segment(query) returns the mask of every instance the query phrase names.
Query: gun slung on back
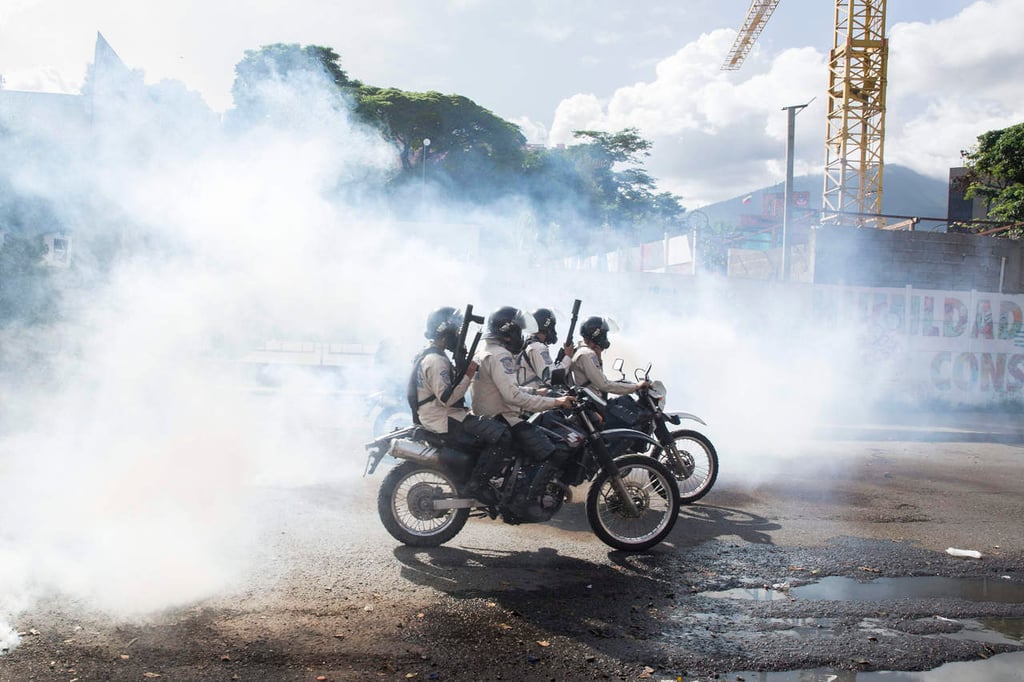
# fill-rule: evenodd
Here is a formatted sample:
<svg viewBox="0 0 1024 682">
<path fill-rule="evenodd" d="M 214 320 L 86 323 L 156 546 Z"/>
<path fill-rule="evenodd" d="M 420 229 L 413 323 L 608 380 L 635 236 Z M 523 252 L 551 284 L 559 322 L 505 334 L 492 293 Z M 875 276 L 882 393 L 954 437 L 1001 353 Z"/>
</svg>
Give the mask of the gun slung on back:
<svg viewBox="0 0 1024 682">
<path fill-rule="evenodd" d="M 465 375 L 469 362 L 475 353 L 481 335 L 478 331 L 471 347 L 467 352 L 465 344 L 470 324 L 475 323 L 482 324 L 484 320 L 483 316 L 473 315 L 473 304 L 468 304 L 466 310 L 454 353 L 456 369 L 455 373 L 449 386 L 440 398 L 443 403 L 447 403 L 455 389 Z"/>
<path fill-rule="evenodd" d="M 581 303 L 581 299 L 575 299 L 573 304 L 571 320 L 565 343 L 568 344 L 572 343 L 574 333 L 578 318 Z M 565 355 L 564 347 L 559 349 L 556 358 L 556 363 L 560 363 Z"/>
</svg>

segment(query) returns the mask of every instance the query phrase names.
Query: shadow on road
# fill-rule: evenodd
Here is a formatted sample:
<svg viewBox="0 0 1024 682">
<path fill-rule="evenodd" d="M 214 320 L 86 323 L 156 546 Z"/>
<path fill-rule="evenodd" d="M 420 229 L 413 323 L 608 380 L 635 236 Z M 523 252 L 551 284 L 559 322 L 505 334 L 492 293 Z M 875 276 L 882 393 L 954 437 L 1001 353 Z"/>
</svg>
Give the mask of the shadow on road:
<svg viewBox="0 0 1024 682">
<path fill-rule="evenodd" d="M 771 537 L 767 532 L 780 529 L 780 525 L 765 518 L 743 510 L 701 504 L 682 507 L 675 526 L 668 539 L 678 546 L 693 547 L 713 539 L 727 537 L 735 537 L 752 544 L 771 544 Z"/>
<path fill-rule="evenodd" d="M 534 640 L 561 635 L 616 659 L 657 661 L 666 659 L 662 634 L 667 614 L 672 613 L 707 575 L 707 557 L 690 549 L 711 539 L 730 538 L 761 545 L 771 544 L 768 532 L 780 527 L 765 518 L 735 509 L 704 505 L 683 508 L 674 530 L 666 542 L 645 553 L 608 552 L 609 563 L 597 563 L 563 554 L 551 546 L 522 551 L 472 547 L 416 548 L 401 546 L 394 549 L 402 578 L 459 600 L 454 607 L 443 599 L 425 615 L 423 624 L 431 636 L 480 638 L 481 633 L 506 630 L 530 651 L 523 656 L 544 656 L 544 652 Z M 580 530 L 586 516 L 577 508 L 560 525 L 561 529 Z M 485 600 L 468 607 L 458 605 L 467 600 Z"/>
<path fill-rule="evenodd" d="M 393 550 L 404 578 L 460 600 L 485 599 L 485 608 L 450 607 L 441 602 L 424 616 L 424 627 L 438 631 L 430 636 L 480 638 L 484 632 L 507 630 L 514 642 L 527 647 L 522 656 L 544 657 L 544 649 L 533 639 L 566 636 L 612 657 L 630 660 L 654 660 L 662 654 L 657 639 L 664 625 L 661 613 L 676 606 L 677 597 L 689 592 L 686 585 L 668 581 L 662 568 L 669 563 L 676 569 L 667 573 L 678 576 L 680 555 L 666 550 L 642 555 L 612 554 L 613 564 L 598 564 L 561 554 L 550 546 L 528 551 L 498 551 L 489 549 L 446 547 L 418 549 L 403 546 Z M 701 566 L 683 566 L 684 570 L 700 571 Z"/>
</svg>

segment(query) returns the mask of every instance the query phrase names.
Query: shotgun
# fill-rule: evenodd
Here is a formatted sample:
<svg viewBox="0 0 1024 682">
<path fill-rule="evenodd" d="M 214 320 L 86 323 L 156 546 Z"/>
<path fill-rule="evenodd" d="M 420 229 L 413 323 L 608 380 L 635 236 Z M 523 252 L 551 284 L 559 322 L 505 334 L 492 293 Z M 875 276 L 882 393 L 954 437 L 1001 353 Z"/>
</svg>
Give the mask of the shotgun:
<svg viewBox="0 0 1024 682">
<path fill-rule="evenodd" d="M 566 339 L 565 344 L 571 344 L 573 341 L 573 337 L 578 318 L 580 308 L 581 304 L 581 300 L 575 298 L 572 310 L 572 315 Z M 556 358 L 556 364 L 561 362 L 565 355 L 564 347 L 559 349 Z"/>
<path fill-rule="evenodd" d="M 482 316 L 474 315 L 472 304 L 468 304 L 465 312 L 464 318 L 455 349 L 453 353 L 455 362 L 456 371 L 449 386 L 440 398 L 441 402 L 446 403 L 450 398 L 453 391 L 463 378 L 471 361 L 481 337 L 481 332 L 477 332 L 471 346 L 467 351 L 465 344 L 470 324 L 475 323 L 482 324 L 485 320 Z"/>
</svg>

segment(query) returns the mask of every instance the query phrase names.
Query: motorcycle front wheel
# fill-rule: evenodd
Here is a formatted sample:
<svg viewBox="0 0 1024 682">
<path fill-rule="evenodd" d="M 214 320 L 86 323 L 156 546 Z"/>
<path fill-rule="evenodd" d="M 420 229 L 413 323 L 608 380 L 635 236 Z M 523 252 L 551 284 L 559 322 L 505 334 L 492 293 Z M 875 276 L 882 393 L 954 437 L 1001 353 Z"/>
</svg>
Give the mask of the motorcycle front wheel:
<svg viewBox="0 0 1024 682">
<path fill-rule="evenodd" d="M 627 551 L 643 551 L 661 542 L 671 531 L 678 515 L 680 502 L 677 484 L 667 467 L 653 458 L 642 455 L 625 455 L 614 459 L 625 488 L 636 509 L 637 514 L 631 514 L 621 498 L 609 474 L 602 470 L 592 482 L 586 503 L 588 521 L 594 533 L 606 544 L 616 549 Z"/>
<path fill-rule="evenodd" d="M 716 481 L 719 467 L 718 457 L 715 447 L 707 437 L 697 431 L 689 430 L 677 430 L 670 433 L 682 461 L 683 471 L 677 471 L 677 467 L 670 462 L 664 450 L 659 450 L 657 458 L 676 474 L 676 480 L 679 490 L 681 504 L 687 505 L 695 502 L 705 496 L 711 489 Z"/>
<path fill-rule="evenodd" d="M 405 461 L 391 470 L 382 483 L 378 496 L 378 512 L 384 527 L 396 539 L 405 545 L 417 547 L 436 547 L 450 540 L 460 532 L 469 517 L 469 509 L 433 509 L 434 500 L 459 497 L 457 488 L 445 474 L 410 461 Z"/>
</svg>

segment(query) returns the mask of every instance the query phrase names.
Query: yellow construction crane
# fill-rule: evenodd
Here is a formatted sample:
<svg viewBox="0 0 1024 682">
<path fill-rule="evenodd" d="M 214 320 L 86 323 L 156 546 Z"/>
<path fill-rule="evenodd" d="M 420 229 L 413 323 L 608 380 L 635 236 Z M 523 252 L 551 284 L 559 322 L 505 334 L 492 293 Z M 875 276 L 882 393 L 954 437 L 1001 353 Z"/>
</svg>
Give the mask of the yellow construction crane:
<svg viewBox="0 0 1024 682">
<path fill-rule="evenodd" d="M 750 8 L 726 59 L 721 68 L 725 70 L 738 70 L 740 67 L 776 8 L 780 0 L 752 0 Z"/>
<path fill-rule="evenodd" d="M 885 35 L 886 0 L 835 0 L 834 38 L 829 57 L 829 77 L 827 105 L 826 154 L 822 222 L 882 227 L 883 219 L 870 217 L 881 213 L 888 44 Z M 747 16 L 723 65 L 724 70 L 737 70 L 754 44 L 780 0 L 752 0 Z"/>
</svg>

